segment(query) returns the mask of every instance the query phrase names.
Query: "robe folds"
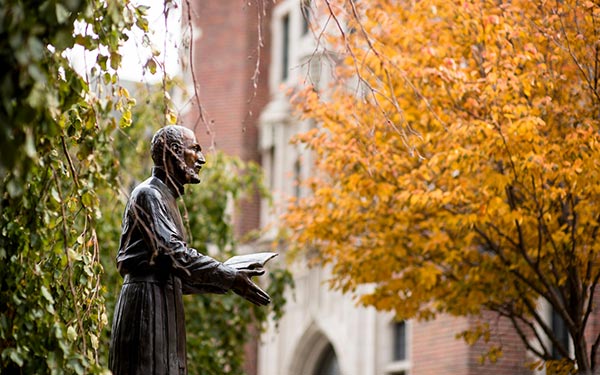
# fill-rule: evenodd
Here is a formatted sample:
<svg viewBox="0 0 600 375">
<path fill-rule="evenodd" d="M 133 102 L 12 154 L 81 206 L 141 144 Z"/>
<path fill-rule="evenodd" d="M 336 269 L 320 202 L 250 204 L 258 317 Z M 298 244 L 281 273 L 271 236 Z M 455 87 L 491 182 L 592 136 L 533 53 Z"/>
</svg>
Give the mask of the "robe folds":
<svg viewBox="0 0 600 375">
<path fill-rule="evenodd" d="M 187 246 L 183 224 L 176 200 L 183 191 L 182 187 L 169 183 L 165 173 L 160 168 L 155 168 L 152 176 L 133 190 L 124 213 L 120 246 L 117 256 L 117 266 L 124 280 L 114 313 L 109 354 L 109 367 L 114 375 L 187 375 L 185 340 L 185 325 L 182 295 L 192 293 L 225 293 L 230 289 L 237 271 Z"/>
</svg>

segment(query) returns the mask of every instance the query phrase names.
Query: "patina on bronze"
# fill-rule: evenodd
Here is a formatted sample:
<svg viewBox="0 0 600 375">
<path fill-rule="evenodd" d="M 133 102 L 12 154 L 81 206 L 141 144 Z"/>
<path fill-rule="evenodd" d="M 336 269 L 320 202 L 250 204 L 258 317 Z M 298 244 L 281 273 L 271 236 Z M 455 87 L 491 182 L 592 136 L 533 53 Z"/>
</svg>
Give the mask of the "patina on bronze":
<svg viewBox="0 0 600 375">
<path fill-rule="evenodd" d="M 262 275 L 265 269 L 237 269 L 219 262 L 188 247 L 181 217 L 175 200 L 183 194 L 185 184 L 196 184 L 200 182 L 198 173 L 206 161 L 192 131 L 182 126 L 168 126 L 159 130 L 152 139 L 151 150 L 154 166 L 151 177 L 136 187 L 131 194 L 123 216 L 122 233 L 117 259 L 117 266 L 124 280 L 114 314 L 110 347 L 109 366 L 114 375 L 176 375 L 187 374 L 185 328 L 182 295 L 201 293 L 225 293 L 230 290 L 257 305 L 267 305 L 271 298 L 251 281 L 251 277 Z"/>
</svg>

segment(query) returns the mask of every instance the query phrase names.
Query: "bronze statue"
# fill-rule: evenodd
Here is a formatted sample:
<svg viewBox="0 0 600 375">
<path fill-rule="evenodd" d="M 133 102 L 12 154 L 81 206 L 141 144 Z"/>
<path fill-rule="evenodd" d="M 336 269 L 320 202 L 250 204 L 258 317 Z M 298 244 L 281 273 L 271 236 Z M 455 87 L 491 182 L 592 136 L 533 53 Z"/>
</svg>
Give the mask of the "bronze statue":
<svg viewBox="0 0 600 375">
<path fill-rule="evenodd" d="M 221 263 L 188 247 L 180 213 L 175 200 L 183 194 L 185 184 L 196 184 L 200 182 L 198 173 L 206 161 L 192 131 L 182 126 L 168 126 L 159 130 L 152 139 L 151 152 L 154 165 L 151 177 L 137 186 L 132 192 L 124 213 L 120 246 L 117 257 L 118 270 L 124 278 L 123 284 L 114 314 L 110 347 L 109 366 L 114 375 L 141 375 L 186 374 L 186 344 L 182 295 L 200 293 L 225 293 L 230 290 L 259 306 L 270 303 L 270 297 L 251 281 L 251 277 L 264 274 L 264 268 L 254 266 L 242 268 Z"/>
</svg>

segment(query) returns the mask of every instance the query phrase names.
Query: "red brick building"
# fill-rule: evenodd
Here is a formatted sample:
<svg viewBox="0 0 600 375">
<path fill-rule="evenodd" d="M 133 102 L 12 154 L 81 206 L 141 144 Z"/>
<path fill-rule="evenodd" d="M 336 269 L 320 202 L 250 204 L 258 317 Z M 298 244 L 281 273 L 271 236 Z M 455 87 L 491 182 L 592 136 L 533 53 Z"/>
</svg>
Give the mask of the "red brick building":
<svg viewBox="0 0 600 375">
<path fill-rule="evenodd" d="M 195 101 L 189 104 L 190 112 L 186 114 L 186 125 L 193 127 L 204 149 L 216 148 L 228 154 L 237 156 L 245 160 L 259 162 L 260 156 L 258 150 L 258 117 L 269 99 L 268 81 L 263 77 L 268 72 L 269 60 L 270 33 L 263 31 L 260 38 L 258 30 L 261 19 L 263 24 L 270 18 L 270 1 L 259 6 L 254 2 L 249 2 L 246 6 L 239 2 L 219 1 L 190 1 L 192 8 L 190 14 L 195 26 L 191 33 L 194 40 L 192 49 L 194 65 L 194 75 L 187 71 L 186 82 L 189 92 L 194 93 L 194 78 L 201 105 Z M 239 234 L 258 228 L 258 201 L 243 204 L 243 217 L 238 215 L 237 232 Z"/>
</svg>

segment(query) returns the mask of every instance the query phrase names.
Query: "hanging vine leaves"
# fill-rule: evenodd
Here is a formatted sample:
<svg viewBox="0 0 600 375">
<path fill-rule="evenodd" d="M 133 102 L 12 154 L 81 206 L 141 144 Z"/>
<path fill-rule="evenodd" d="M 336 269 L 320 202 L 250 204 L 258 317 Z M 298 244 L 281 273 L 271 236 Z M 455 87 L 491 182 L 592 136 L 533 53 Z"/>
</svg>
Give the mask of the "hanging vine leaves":
<svg viewBox="0 0 600 375">
<path fill-rule="evenodd" d="M 185 301 L 188 348 L 188 364 L 190 373 L 205 374 L 219 373 L 228 374 L 244 374 L 244 345 L 252 340 L 258 340 L 259 333 L 264 329 L 269 319 L 276 321 L 281 318 L 286 301 L 284 292 L 294 284 L 290 272 L 273 264 L 269 264 L 267 278 L 255 281 L 264 283 L 266 292 L 271 296 L 271 304 L 266 307 L 258 307 L 242 299 L 236 294 L 187 296 Z M 264 195 L 268 193 L 262 185 L 262 174 L 260 168 L 255 163 L 245 163 L 236 158 L 229 157 L 220 153 L 208 155 L 207 166 L 202 172 L 202 183 L 195 189 L 189 189 L 184 199 L 188 214 L 188 222 L 194 245 L 203 253 L 208 253 L 210 249 L 205 246 L 210 244 L 217 249 L 215 256 L 223 261 L 236 254 L 237 242 L 233 233 L 232 217 L 229 212 L 231 204 L 251 195 L 256 188 Z"/>
<path fill-rule="evenodd" d="M 103 369 L 99 362 L 100 337 L 107 320 L 99 276 L 101 272 L 97 231 L 100 217 L 99 192 L 115 184 L 118 163 L 111 153 L 111 132 L 116 129 L 115 111 L 127 112 L 132 103 L 118 88 L 115 70 L 120 64 L 119 46 L 127 37 L 124 32 L 142 21 L 142 13 L 127 1 L 20 1 L 4 0 L 0 7 L 0 122 L 0 148 L 2 152 L 0 163 L 0 229 L 0 261 L 3 265 L 0 274 L 0 373 L 102 373 Z M 89 80 L 79 75 L 69 63 L 67 50 L 76 46 L 99 51 L 97 61 L 87 62 L 93 69 Z M 86 25 L 83 32 L 74 25 Z"/>
</svg>

